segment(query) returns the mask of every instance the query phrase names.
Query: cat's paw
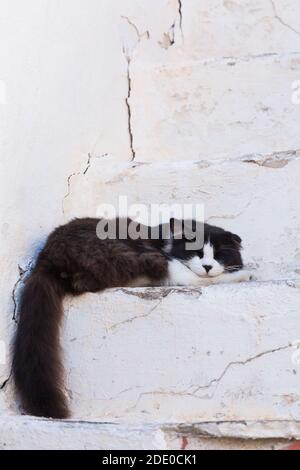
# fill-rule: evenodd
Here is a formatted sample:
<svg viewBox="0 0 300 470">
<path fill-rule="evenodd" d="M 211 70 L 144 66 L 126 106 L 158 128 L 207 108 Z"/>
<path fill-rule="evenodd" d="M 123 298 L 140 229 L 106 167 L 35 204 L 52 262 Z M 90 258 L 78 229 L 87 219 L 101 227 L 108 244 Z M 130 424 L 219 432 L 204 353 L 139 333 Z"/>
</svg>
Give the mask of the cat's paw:
<svg viewBox="0 0 300 470">
<path fill-rule="evenodd" d="M 253 280 L 254 280 L 254 276 L 252 272 L 250 271 L 245 270 L 241 270 L 240 272 L 239 270 L 239 278 L 240 282 L 247 282 Z"/>
</svg>

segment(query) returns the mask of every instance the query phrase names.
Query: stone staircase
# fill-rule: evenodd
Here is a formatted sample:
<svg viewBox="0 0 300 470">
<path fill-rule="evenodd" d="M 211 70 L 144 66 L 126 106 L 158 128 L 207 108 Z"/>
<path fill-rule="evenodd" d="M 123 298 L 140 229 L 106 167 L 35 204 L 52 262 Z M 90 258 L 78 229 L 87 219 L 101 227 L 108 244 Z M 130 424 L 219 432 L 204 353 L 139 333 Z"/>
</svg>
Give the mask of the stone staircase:
<svg viewBox="0 0 300 470">
<path fill-rule="evenodd" d="M 100 294 L 89 294 L 79 299 L 70 299 L 66 304 L 66 318 L 63 338 L 69 399 L 72 412 L 72 420 L 63 422 L 12 416 L 17 410 L 10 409 L 10 415 L 0 419 L 6 431 L 0 438 L 0 447 L 45 448 L 151 449 L 206 448 L 283 448 L 291 438 L 300 438 L 299 380 L 299 357 L 297 353 L 299 324 L 300 283 L 295 281 L 256 282 L 206 287 L 200 289 L 178 288 L 161 288 L 113 289 Z"/>
<path fill-rule="evenodd" d="M 199 289 L 175 288 L 118 289 L 67 301 L 66 318 L 63 340 L 66 364 L 67 386 L 73 417 L 69 422 L 58 422 L 16 416 L 9 384 L 4 396 L 11 414 L 1 417 L 0 448 L 99 449 L 278 449 L 288 445 L 289 440 L 300 438 L 299 361 L 300 330 L 299 326 L 300 286 L 299 255 L 297 245 L 299 230 L 298 208 L 295 203 L 298 197 L 299 151 L 287 151 L 263 155 L 253 155 L 209 161 L 115 163 L 112 173 L 109 156 L 92 158 L 87 172 L 76 175 L 71 179 L 68 196 L 63 200 L 64 214 L 94 215 L 102 200 L 118 205 L 117 195 L 126 194 L 129 203 L 177 202 L 186 203 L 200 201 L 205 206 L 206 220 L 239 233 L 244 240 L 244 256 L 248 268 L 253 270 L 256 282 L 208 287 Z"/>
<path fill-rule="evenodd" d="M 16 280 L 14 270 L 24 255 L 25 248 L 32 245 L 38 233 L 44 237 L 52 227 L 73 217 L 101 215 L 104 203 L 120 208 L 120 196 L 125 197 L 129 208 L 134 204 L 201 204 L 206 221 L 238 233 L 243 239 L 243 255 L 247 268 L 253 270 L 255 282 L 198 288 L 121 288 L 68 300 L 62 339 L 65 355 L 67 388 L 73 419 L 66 421 L 56 421 L 20 416 L 13 396 L 8 363 L 1 369 L 0 412 L 0 449 L 229 449 L 276 449 L 286 447 L 290 439 L 300 439 L 300 218 L 299 213 L 300 143 L 299 133 L 300 105 L 293 97 L 294 84 L 300 77 L 300 34 L 298 30 L 299 4 L 296 0 L 251 1 L 187 0 L 159 0 L 159 13 L 150 2 L 123 0 L 102 8 L 97 0 L 91 0 L 87 15 L 84 50 L 92 51 L 91 58 L 83 52 L 80 59 L 90 73 L 82 99 L 74 84 L 67 107 L 70 84 L 79 73 L 65 71 L 67 91 L 59 81 L 56 91 L 68 111 L 65 121 L 70 123 L 60 140 L 65 122 L 60 123 L 58 130 L 46 121 L 39 134 L 52 136 L 35 149 L 36 132 L 29 136 L 26 128 L 16 141 L 27 141 L 36 180 L 29 164 L 32 198 L 40 200 L 40 207 L 33 211 L 26 206 L 21 191 L 14 210 L 11 198 L 8 213 L 22 235 L 22 242 L 14 237 L 3 271 L 16 283 L 11 299 L 11 282 L 5 281 L 2 292 L 8 292 L 3 311 L 17 310 L 18 292 L 23 276 Z M 58 168 L 44 192 L 38 170 L 42 153 L 48 169 Z M 15 325 L 12 316 L 1 320 L 1 334 L 9 339 Z M 64 13 L 71 30 L 77 31 L 76 14 L 70 19 L 67 1 L 57 17 Z M 108 44 L 108 35 L 99 37 L 103 28 L 110 36 L 108 51 L 92 49 L 101 44 Z M 68 30 L 58 25 L 58 36 L 68 41 Z M 12 175 L 19 174 L 18 161 L 11 157 Z M 79 115 L 84 108 L 84 122 L 69 117 Z M 71 158 L 60 170 L 61 160 Z M 49 205 L 49 186 L 54 192 Z M 24 214 L 32 213 L 32 219 L 25 220 Z M 18 185 L 27 186 L 21 176 Z M 54 26 L 50 20 L 51 39 Z"/>
</svg>

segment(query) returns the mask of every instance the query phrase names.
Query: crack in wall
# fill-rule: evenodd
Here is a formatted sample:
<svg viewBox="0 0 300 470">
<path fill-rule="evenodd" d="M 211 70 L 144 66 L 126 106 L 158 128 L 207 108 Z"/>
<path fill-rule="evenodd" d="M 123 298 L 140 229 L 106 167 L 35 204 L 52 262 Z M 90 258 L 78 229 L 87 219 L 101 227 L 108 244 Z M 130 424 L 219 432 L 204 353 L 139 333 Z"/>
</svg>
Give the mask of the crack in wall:
<svg viewBox="0 0 300 470">
<path fill-rule="evenodd" d="M 242 361 L 232 361 L 228 363 L 222 372 L 219 376 L 210 380 L 207 384 L 197 386 L 192 392 L 191 389 L 196 386 L 192 385 L 183 391 L 163 390 L 152 391 L 146 392 L 142 392 L 138 397 L 134 405 L 127 410 L 134 410 L 138 405 L 143 396 L 151 395 L 183 396 L 184 397 L 189 396 L 198 399 L 212 399 L 214 395 L 217 388 L 227 373 L 232 367 L 240 365 L 244 366 L 262 357 L 292 348 L 292 344 L 288 343 L 290 344 L 269 350 L 264 351 L 248 358 Z M 217 386 L 212 394 L 198 395 L 197 393 L 201 390 L 209 390 L 213 385 Z"/>
<path fill-rule="evenodd" d="M 131 154 L 132 156 L 131 161 L 134 161 L 136 157 L 136 154 L 134 146 L 134 138 L 132 126 L 132 115 L 130 102 L 132 90 L 131 71 L 130 72 L 131 59 L 126 53 L 124 48 L 123 47 L 123 52 L 125 56 L 127 63 L 127 95 L 125 99 L 126 106 L 127 110 L 128 122 L 127 120 L 128 125 L 128 129 L 130 146 Z"/>
<path fill-rule="evenodd" d="M 112 325 L 107 328 L 108 331 L 113 330 L 117 328 L 126 324 L 131 323 L 135 320 L 145 318 L 149 316 L 160 306 L 164 299 L 168 297 L 171 292 L 172 294 L 173 290 L 174 289 L 169 289 L 164 292 L 161 293 L 161 297 L 157 303 L 146 313 L 141 315 L 137 315 L 133 317 L 131 317 L 121 322 L 116 323 Z"/>
<path fill-rule="evenodd" d="M 300 35 L 300 31 L 296 30 L 295 28 L 284 21 L 278 14 L 276 6 L 274 0 L 270 0 L 274 16 L 274 17 L 280 24 L 289 29 L 293 32 L 298 35 Z"/>
<path fill-rule="evenodd" d="M 215 384 L 219 385 L 220 383 L 227 373 L 229 369 L 234 366 L 241 365 L 243 366 L 248 364 L 258 359 L 271 354 L 285 350 L 289 349 L 293 346 L 290 342 L 288 345 L 283 346 L 269 350 L 264 351 L 253 356 L 243 361 L 235 361 L 229 362 L 220 375 L 220 376 L 209 381 L 208 384 L 201 386 L 197 386 L 195 390 L 191 393 L 194 395 L 198 393 L 197 392 L 201 390 L 210 388 L 211 386 Z"/>
<path fill-rule="evenodd" d="M 69 175 L 67 179 L 67 192 L 63 198 L 62 203 L 62 212 L 64 216 L 65 214 L 65 200 L 70 196 L 71 190 L 71 180 L 74 176 L 81 175 L 79 174 L 81 173 L 77 172 Z"/>
<path fill-rule="evenodd" d="M 92 157 L 90 153 L 88 155 L 88 159 L 87 161 L 85 170 L 83 171 L 83 175 L 87 175 L 86 174 L 90 168 L 91 164 L 91 161 Z"/>
<path fill-rule="evenodd" d="M 14 285 L 11 296 L 13 304 L 13 308 L 12 321 L 17 324 L 18 322 L 17 315 L 18 317 L 18 291 L 25 278 L 32 268 L 33 260 L 30 260 L 24 268 L 20 265 L 18 263 L 18 267 L 19 275 Z M 10 370 L 8 377 L 4 380 L 0 386 L 0 391 L 4 391 L 6 387 L 10 381 L 12 375 L 12 371 Z"/>
<path fill-rule="evenodd" d="M 150 39 L 150 34 L 148 30 L 142 33 L 141 33 L 136 25 L 129 17 L 125 16 L 120 17 L 127 22 L 129 26 L 133 28 L 135 32 L 137 37 L 137 41 L 133 47 L 131 54 L 123 44 L 123 54 L 125 58 L 127 65 L 126 78 L 127 76 L 127 95 L 125 101 L 127 112 L 128 117 L 127 122 L 129 138 L 131 155 L 132 155 L 131 161 L 134 161 L 136 157 L 136 152 L 134 146 L 134 136 L 132 122 L 132 113 L 130 101 L 132 94 L 131 63 L 132 59 L 131 55 L 143 38 Z"/>
<path fill-rule="evenodd" d="M 175 44 L 175 22 L 173 22 L 167 33 L 165 31 L 163 34 L 163 39 L 157 43 L 159 43 L 159 44 L 162 48 L 167 50 L 167 49 Z"/>
<path fill-rule="evenodd" d="M 212 219 L 231 220 L 232 220 L 242 215 L 246 210 L 252 203 L 252 197 L 249 202 L 237 213 L 233 214 L 214 215 L 209 216 L 206 220 L 205 218 L 205 222 L 209 222 Z"/>
<path fill-rule="evenodd" d="M 178 0 L 178 6 L 179 22 L 179 27 L 181 31 L 183 37 L 183 21 L 182 4 L 182 0 Z"/>
<path fill-rule="evenodd" d="M 177 0 L 177 19 L 174 19 L 168 31 L 163 33 L 163 37 L 161 41 L 158 41 L 158 43 L 162 48 L 167 50 L 167 49 L 175 44 L 176 40 L 176 25 L 178 22 L 178 28 L 181 34 L 182 42 L 184 38 L 182 23 L 183 23 L 182 6 L 182 2 L 181 0 Z"/>
<path fill-rule="evenodd" d="M 138 39 L 137 43 L 139 43 L 145 36 L 148 40 L 150 38 L 150 34 L 148 30 L 147 30 L 142 33 L 141 33 L 136 25 L 129 17 L 122 15 L 121 18 L 125 20 L 131 27 L 133 27 L 136 33 Z M 135 48 L 137 44 L 133 47 Z"/>
<path fill-rule="evenodd" d="M 13 313 L 12 320 L 17 323 L 18 303 L 17 297 L 17 293 L 21 283 L 22 283 L 24 279 L 30 270 L 32 266 L 32 261 L 29 261 L 29 262 L 25 268 L 24 268 L 19 265 L 18 264 L 19 276 L 13 287 L 11 298 L 12 296 L 13 306 Z"/>
<path fill-rule="evenodd" d="M 5 391 L 5 390 L 11 379 L 12 375 L 12 371 L 10 371 L 9 375 L 3 382 L 0 387 L 0 391 Z"/>
<path fill-rule="evenodd" d="M 103 398 L 97 398 L 97 401 L 113 401 L 117 399 L 122 395 L 126 394 L 134 390 L 140 389 L 143 388 L 141 385 L 136 385 L 138 386 L 132 386 L 122 390 L 116 393 L 115 395 L 111 396 L 107 396 L 107 395 Z"/>
<path fill-rule="evenodd" d="M 71 194 L 71 182 L 73 177 L 83 175 L 81 176 L 86 176 L 92 164 L 92 159 L 95 158 L 102 158 L 108 156 L 108 154 L 106 153 L 98 157 L 93 157 L 90 152 L 89 154 L 88 152 L 88 158 L 84 169 L 80 172 L 74 172 L 69 175 L 67 179 L 67 191 L 62 200 L 62 212 L 64 216 L 65 214 L 65 202 Z"/>
</svg>

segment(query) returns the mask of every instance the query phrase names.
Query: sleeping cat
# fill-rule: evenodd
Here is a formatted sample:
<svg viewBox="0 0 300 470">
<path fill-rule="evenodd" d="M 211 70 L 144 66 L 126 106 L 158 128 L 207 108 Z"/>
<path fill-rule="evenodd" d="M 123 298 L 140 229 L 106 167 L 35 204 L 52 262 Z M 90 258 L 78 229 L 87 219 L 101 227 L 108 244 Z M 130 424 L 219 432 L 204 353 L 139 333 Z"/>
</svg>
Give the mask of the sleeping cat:
<svg viewBox="0 0 300 470">
<path fill-rule="evenodd" d="M 59 341 L 60 325 L 63 313 L 62 300 L 67 295 L 78 295 L 88 292 L 98 292 L 107 288 L 125 286 L 199 286 L 219 283 L 247 281 L 251 278 L 249 272 L 243 270 L 243 264 L 240 252 L 241 248 L 241 240 L 239 236 L 219 228 L 205 224 L 201 225 L 203 243 L 197 248 L 190 244 L 195 240 L 182 228 L 180 236 L 174 230 L 174 219 L 170 220 L 169 238 L 162 237 L 162 226 L 158 226 L 158 237 L 154 238 L 147 237 L 132 239 L 127 230 L 127 237 L 100 239 L 97 235 L 99 219 L 86 218 L 74 220 L 53 230 L 37 259 L 35 267 L 26 281 L 21 295 L 18 326 L 13 347 L 13 360 L 12 369 L 16 390 L 25 412 L 37 416 L 56 418 L 65 418 L 70 415 L 64 390 L 63 371 Z M 140 225 L 128 219 L 115 219 L 117 230 L 124 222 L 127 229 L 134 223 L 138 229 Z M 196 224 L 192 220 L 192 228 Z"/>
</svg>

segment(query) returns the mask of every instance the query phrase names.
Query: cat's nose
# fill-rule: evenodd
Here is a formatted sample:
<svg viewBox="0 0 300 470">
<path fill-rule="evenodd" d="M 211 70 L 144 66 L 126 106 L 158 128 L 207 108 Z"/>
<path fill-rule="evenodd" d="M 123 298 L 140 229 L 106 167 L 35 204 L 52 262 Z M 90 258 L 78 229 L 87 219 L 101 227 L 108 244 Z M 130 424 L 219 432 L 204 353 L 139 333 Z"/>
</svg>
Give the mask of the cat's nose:
<svg viewBox="0 0 300 470">
<path fill-rule="evenodd" d="M 203 267 L 206 271 L 208 273 L 212 268 L 212 266 L 210 265 L 203 265 Z"/>
</svg>

